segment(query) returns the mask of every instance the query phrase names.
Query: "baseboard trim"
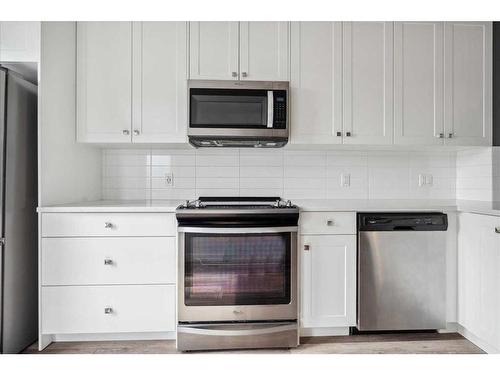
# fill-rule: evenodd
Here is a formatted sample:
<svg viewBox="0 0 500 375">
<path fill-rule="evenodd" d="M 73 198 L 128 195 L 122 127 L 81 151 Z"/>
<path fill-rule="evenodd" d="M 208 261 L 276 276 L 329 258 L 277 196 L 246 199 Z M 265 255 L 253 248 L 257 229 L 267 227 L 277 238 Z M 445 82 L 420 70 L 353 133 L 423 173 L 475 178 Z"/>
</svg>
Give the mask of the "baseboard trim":
<svg viewBox="0 0 500 375">
<path fill-rule="evenodd" d="M 309 328 L 305 328 L 301 327 L 300 330 L 300 337 L 323 336 L 349 336 L 349 327 L 329 327 L 323 328 L 319 327 Z"/>
<path fill-rule="evenodd" d="M 446 324 L 446 328 L 437 330 L 440 333 L 454 333 L 458 332 L 458 323 L 454 322 L 447 322 Z"/>
<path fill-rule="evenodd" d="M 459 324 L 457 324 L 458 332 L 459 333 L 468 340 L 480 348 L 484 351 L 489 354 L 499 354 L 500 350 L 489 344 L 471 332 L 466 329 L 466 328 Z"/>
<path fill-rule="evenodd" d="M 87 341 L 113 341 L 136 340 L 176 340 L 176 331 L 172 332 L 152 332 L 130 333 L 101 333 L 91 334 L 87 333 L 77 334 L 58 334 L 52 335 L 53 341 L 58 342 Z"/>
</svg>

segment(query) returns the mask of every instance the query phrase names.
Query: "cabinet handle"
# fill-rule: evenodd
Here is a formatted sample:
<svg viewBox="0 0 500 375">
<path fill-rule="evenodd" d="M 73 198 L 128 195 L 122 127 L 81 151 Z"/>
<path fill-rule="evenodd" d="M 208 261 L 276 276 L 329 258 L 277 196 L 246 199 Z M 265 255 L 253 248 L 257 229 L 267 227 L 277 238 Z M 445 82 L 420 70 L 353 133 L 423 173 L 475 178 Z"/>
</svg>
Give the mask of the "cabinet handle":
<svg viewBox="0 0 500 375">
<path fill-rule="evenodd" d="M 232 72 L 232 77 L 237 77 L 238 76 L 237 72 Z"/>
<path fill-rule="evenodd" d="M 310 245 L 306 244 L 305 246 L 304 244 L 304 251 L 310 251 Z"/>
<path fill-rule="evenodd" d="M 448 138 L 453 138 L 454 136 L 454 134 L 452 133 L 448 133 Z"/>
<path fill-rule="evenodd" d="M 442 138 L 440 139 L 444 138 L 444 133 L 438 133 L 440 134 L 436 135 L 437 138 Z"/>
<path fill-rule="evenodd" d="M 113 228 L 113 224 L 110 222 L 105 222 L 105 228 L 109 229 Z"/>
<path fill-rule="evenodd" d="M 125 128 L 122 132 L 123 135 L 130 135 L 130 131 L 126 129 Z"/>
<path fill-rule="evenodd" d="M 113 260 L 111 259 L 105 259 L 104 261 L 104 265 L 113 265 Z"/>
<path fill-rule="evenodd" d="M 247 77 L 247 72 L 242 72 L 242 77 Z"/>
<path fill-rule="evenodd" d="M 337 137 L 341 137 L 342 136 L 342 132 L 338 131 L 337 130 L 336 135 Z"/>
<path fill-rule="evenodd" d="M 133 132 L 135 136 L 136 136 L 140 135 L 140 131 L 136 129 L 133 131 Z"/>
<path fill-rule="evenodd" d="M 110 307 L 105 307 L 104 310 L 104 314 L 107 314 L 108 315 L 113 313 L 113 309 Z"/>
<path fill-rule="evenodd" d="M 345 133 L 346 137 L 351 137 L 351 132 L 347 132 Z"/>
<path fill-rule="evenodd" d="M 326 221 L 326 225 L 329 226 L 333 226 L 334 224 L 334 220 L 330 219 Z"/>
<path fill-rule="evenodd" d="M 500 225 L 499 227 L 495 227 L 495 233 L 500 234 Z"/>
</svg>

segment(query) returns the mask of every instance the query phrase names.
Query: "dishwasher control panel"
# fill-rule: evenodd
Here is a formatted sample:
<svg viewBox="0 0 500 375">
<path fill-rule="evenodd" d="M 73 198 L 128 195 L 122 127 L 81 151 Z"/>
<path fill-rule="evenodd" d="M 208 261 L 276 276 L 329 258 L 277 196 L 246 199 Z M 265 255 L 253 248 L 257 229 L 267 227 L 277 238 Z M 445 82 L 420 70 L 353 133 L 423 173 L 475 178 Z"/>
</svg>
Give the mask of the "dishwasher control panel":
<svg viewBox="0 0 500 375">
<path fill-rule="evenodd" d="M 395 213 L 391 212 L 372 212 L 368 213 L 358 213 L 358 231 L 442 231 L 446 231 L 448 226 L 446 214 L 438 212 L 421 212 L 417 213 L 413 212 L 399 212 Z"/>
</svg>

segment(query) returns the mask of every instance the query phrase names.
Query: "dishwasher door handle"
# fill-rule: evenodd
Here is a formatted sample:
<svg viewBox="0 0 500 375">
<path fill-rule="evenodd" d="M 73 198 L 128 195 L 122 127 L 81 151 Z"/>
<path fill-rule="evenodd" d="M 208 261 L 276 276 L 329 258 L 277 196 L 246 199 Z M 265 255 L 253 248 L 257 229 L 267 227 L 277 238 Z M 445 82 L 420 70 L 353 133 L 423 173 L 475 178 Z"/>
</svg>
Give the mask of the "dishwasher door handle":
<svg viewBox="0 0 500 375">
<path fill-rule="evenodd" d="M 395 226 L 393 229 L 393 231 L 415 231 L 415 227 L 409 226 Z"/>
</svg>

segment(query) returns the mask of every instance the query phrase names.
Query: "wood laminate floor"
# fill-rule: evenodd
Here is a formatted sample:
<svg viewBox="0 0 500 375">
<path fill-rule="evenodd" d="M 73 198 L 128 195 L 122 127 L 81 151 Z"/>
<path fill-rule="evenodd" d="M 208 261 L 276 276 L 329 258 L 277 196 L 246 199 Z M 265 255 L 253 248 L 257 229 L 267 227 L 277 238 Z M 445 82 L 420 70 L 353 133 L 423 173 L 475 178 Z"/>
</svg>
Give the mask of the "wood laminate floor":
<svg viewBox="0 0 500 375">
<path fill-rule="evenodd" d="M 205 353 L 244 354 L 242 353 L 261 354 L 265 353 L 274 354 L 404 354 L 477 354 L 485 352 L 457 333 L 413 333 L 409 334 L 389 334 L 319 337 L 301 337 L 301 346 L 287 350 L 274 349 L 270 350 L 236 350 L 200 352 Z M 174 340 L 153 340 L 149 341 L 116 341 L 94 342 L 61 342 L 53 343 L 40 353 L 36 343 L 27 348 L 23 353 L 28 354 L 132 354 L 172 354 L 181 353 L 176 350 Z"/>
</svg>

